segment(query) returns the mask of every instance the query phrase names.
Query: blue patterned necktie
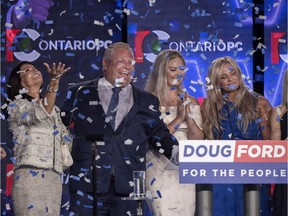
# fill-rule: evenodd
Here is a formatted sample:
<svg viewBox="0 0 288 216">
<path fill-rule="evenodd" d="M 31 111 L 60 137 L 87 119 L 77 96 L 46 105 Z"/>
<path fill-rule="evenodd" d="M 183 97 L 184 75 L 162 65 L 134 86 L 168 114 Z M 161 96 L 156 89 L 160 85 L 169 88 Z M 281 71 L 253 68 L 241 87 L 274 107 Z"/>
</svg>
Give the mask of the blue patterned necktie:
<svg viewBox="0 0 288 216">
<path fill-rule="evenodd" d="M 117 111 L 116 108 L 119 102 L 119 93 L 121 90 L 121 88 L 117 87 L 116 87 L 112 89 L 113 93 L 108 107 L 107 113 L 107 117 L 111 117 L 110 124 L 114 130 L 115 132 L 115 120 Z"/>
</svg>

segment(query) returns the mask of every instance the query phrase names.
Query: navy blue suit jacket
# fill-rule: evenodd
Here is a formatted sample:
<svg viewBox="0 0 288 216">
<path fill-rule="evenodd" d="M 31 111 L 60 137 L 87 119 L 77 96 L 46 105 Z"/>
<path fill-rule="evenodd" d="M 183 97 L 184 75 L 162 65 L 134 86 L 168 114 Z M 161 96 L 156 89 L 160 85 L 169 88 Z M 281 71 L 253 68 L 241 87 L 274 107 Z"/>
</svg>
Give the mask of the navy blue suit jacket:
<svg viewBox="0 0 288 216">
<path fill-rule="evenodd" d="M 88 193 L 93 191 L 92 186 L 91 165 L 92 161 L 91 156 L 91 144 L 94 141 L 101 141 L 96 143 L 96 173 L 97 191 L 100 193 L 106 193 L 109 189 L 112 172 L 112 167 L 115 177 L 115 188 L 116 192 L 126 194 L 133 192 L 133 186 L 129 183 L 133 182 L 133 171 L 138 170 L 145 170 L 146 166 L 146 161 L 145 157 L 148 143 L 154 148 L 161 151 L 167 158 L 171 158 L 172 145 L 178 145 L 177 141 L 170 133 L 166 126 L 160 118 L 159 105 L 158 98 L 132 85 L 134 101 L 133 106 L 116 131 L 113 130 L 109 123 L 105 123 L 105 114 L 99 99 L 98 90 L 98 79 L 85 82 L 72 86 L 69 90 L 62 109 L 66 114 L 62 121 L 68 126 L 72 121 L 72 132 L 74 136 L 72 155 L 74 163 L 70 169 L 70 191 L 75 192 L 79 190 Z M 153 104 L 153 109 L 148 108 Z M 91 182 L 89 184 L 88 178 Z"/>
</svg>

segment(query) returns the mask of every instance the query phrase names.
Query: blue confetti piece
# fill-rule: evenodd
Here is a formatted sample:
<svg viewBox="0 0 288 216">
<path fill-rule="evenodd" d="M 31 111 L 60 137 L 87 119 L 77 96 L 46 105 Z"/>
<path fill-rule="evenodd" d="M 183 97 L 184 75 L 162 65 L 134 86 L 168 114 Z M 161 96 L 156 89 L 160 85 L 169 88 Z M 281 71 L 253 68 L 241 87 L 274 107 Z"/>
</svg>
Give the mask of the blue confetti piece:
<svg viewBox="0 0 288 216">
<path fill-rule="evenodd" d="M 107 15 L 106 14 L 103 18 L 105 23 L 108 24 L 109 23 L 109 19 Z"/>
<path fill-rule="evenodd" d="M 27 208 L 28 209 L 30 209 L 34 207 L 31 203 Z"/>
<path fill-rule="evenodd" d="M 237 88 L 236 85 L 228 85 L 228 88 L 231 89 L 236 89 Z"/>
<path fill-rule="evenodd" d="M 70 142 L 72 141 L 72 139 L 66 135 L 63 136 L 65 137 L 63 137 L 65 141 Z"/>
<path fill-rule="evenodd" d="M 84 204 L 84 208 L 91 209 L 93 208 L 93 205 L 88 205 Z"/>
<path fill-rule="evenodd" d="M 98 200 L 97 205 L 97 206 L 102 207 L 103 207 L 103 202 L 99 202 Z"/>
<path fill-rule="evenodd" d="M 258 123 L 262 122 L 262 118 L 259 118 L 255 120 L 255 123 L 260 124 Z"/>
<path fill-rule="evenodd" d="M 84 193 L 83 192 L 78 190 L 77 193 L 77 195 L 82 196 L 84 196 Z"/>
<path fill-rule="evenodd" d="M 180 126 L 180 124 L 176 124 L 174 128 L 176 131 Z"/>
<path fill-rule="evenodd" d="M 182 76 L 181 74 L 176 77 L 178 79 L 182 79 L 183 78 L 183 74 Z M 180 70 L 182 70 L 181 68 Z"/>
<path fill-rule="evenodd" d="M 28 112 L 24 112 L 21 116 L 21 120 L 25 119 L 28 114 Z"/>
<path fill-rule="evenodd" d="M 34 175 L 34 177 L 38 175 L 38 172 L 33 170 L 30 170 L 29 172 L 33 177 Z"/>
<path fill-rule="evenodd" d="M 162 139 L 158 136 L 153 136 L 153 139 L 157 140 L 155 141 L 160 141 Z"/>
<path fill-rule="evenodd" d="M 10 157 L 10 161 L 14 164 L 16 164 L 16 159 L 14 157 Z"/>
<path fill-rule="evenodd" d="M 171 134 L 171 138 L 173 141 L 177 141 L 176 137 L 172 135 Z"/>
<path fill-rule="evenodd" d="M 141 75 L 141 78 L 145 78 L 145 73 L 141 73 L 140 77 Z"/>
<path fill-rule="evenodd" d="M 113 167 L 110 165 L 103 165 L 102 167 L 106 169 L 111 169 Z"/>
<path fill-rule="evenodd" d="M 277 115 L 276 117 L 276 121 L 279 122 L 281 121 L 281 118 Z"/>
<path fill-rule="evenodd" d="M 44 22 L 46 23 L 44 24 L 49 25 L 53 25 L 54 24 L 53 20 L 48 20 Z"/>
<path fill-rule="evenodd" d="M 80 205 L 80 201 L 78 200 L 77 199 L 76 203 L 79 207 Z"/>
<path fill-rule="evenodd" d="M 70 99 L 72 94 L 72 92 L 70 90 L 67 92 L 66 99 Z"/>
<path fill-rule="evenodd" d="M 176 90 L 176 88 L 177 87 L 173 86 L 169 89 L 172 90 Z"/>
<path fill-rule="evenodd" d="M 98 70 L 100 69 L 94 62 L 91 66 L 93 69 Z"/>
<path fill-rule="evenodd" d="M 89 172 L 91 170 L 87 168 L 81 168 L 80 171 L 83 172 Z"/>
<path fill-rule="evenodd" d="M 80 113 L 79 112 L 77 116 L 80 118 L 84 120 L 85 118 L 86 117 L 82 114 Z"/>
<path fill-rule="evenodd" d="M 53 132 L 53 134 L 55 137 L 58 133 L 59 135 L 59 131 L 57 130 Z"/>
<path fill-rule="evenodd" d="M 65 55 L 68 57 L 74 57 L 75 55 L 75 53 L 68 52 L 67 51 Z"/>
<path fill-rule="evenodd" d="M 91 90 L 87 89 L 83 91 L 83 95 L 84 93 L 85 95 L 90 93 L 90 91 Z"/>
<path fill-rule="evenodd" d="M 138 12 L 132 9 L 131 10 L 130 12 L 132 12 L 130 13 L 136 16 L 140 15 L 139 14 Z"/>
<path fill-rule="evenodd" d="M 185 66 L 178 66 L 179 71 L 180 70 L 184 70 L 188 68 Z M 181 76 L 182 78 L 182 75 Z"/>
<path fill-rule="evenodd" d="M 265 126 L 261 126 L 260 129 L 261 131 L 265 129 Z"/>
<path fill-rule="evenodd" d="M 257 71 L 261 71 L 261 68 L 258 64 L 256 67 Z"/>
<path fill-rule="evenodd" d="M 158 190 L 156 192 L 159 198 L 162 198 L 161 192 Z"/>
<path fill-rule="evenodd" d="M 150 127 L 152 127 L 156 122 L 156 120 L 154 119 L 150 119 L 152 120 L 148 120 L 147 122 Z"/>
<path fill-rule="evenodd" d="M 153 185 L 156 180 L 156 178 L 153 178 L 151 182 L 150 183 L 151 187 Z"/>
<path fill-rule="evenodd" d="M 240 113 L 238 113 L 237 119 L 240 120 L 242 119 L 242 114 Z"/>
<path fill-rule="evenodd" d="M 80 177 L 78 176 L 70 175 L 70 178 L 77 181 L 80 181 Z"/>
<path fill-rule="evenodd" d="M 118 9 L 114 9 L 116 10 L 113 12 L 120 14 L 122 14 L 122 10 Z"/>
<path fill-rule="evenodd" d="M 153 163 L 151 163 L 153 162 L 149 163 L 146 167 L 147 170 L 148 168 L 153 166 Z"/>
<path fill-rule="evenodd" d="M 89 195 L 88 194 L 87 198 L 92 201 L 93 201 L 93 196 Z"/>
</svg>

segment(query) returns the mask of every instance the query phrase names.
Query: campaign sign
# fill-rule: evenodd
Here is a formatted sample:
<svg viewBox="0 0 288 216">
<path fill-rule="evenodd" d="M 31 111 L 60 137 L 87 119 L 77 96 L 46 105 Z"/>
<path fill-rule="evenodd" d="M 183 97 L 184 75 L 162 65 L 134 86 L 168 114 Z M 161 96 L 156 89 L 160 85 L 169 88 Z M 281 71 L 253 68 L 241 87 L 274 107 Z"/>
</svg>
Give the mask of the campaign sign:
<svg viewBox="0 0 288 216">
<path fill-rule="evenodd" d="M 205 184 L 214 183 L 278 183 L 280 184 L 287 183 L 287 165 L 288 161 L 287 156 L 287 141 L 256 140 L 258 141 L 250 140 L 182 140 L 179 144 L 179 169 L 180 183 L 201 183 Z"/>
</svg>

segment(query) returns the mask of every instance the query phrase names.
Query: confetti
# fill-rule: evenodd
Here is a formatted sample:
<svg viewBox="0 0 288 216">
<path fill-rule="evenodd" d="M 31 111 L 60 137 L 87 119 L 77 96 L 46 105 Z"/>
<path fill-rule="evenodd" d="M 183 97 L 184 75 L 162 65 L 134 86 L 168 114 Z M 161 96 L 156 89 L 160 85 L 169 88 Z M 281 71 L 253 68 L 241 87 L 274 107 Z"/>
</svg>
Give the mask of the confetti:
<svg viewBox="0 0 288 216">
<path fill-rule="evenodd" d="M 124 144 L 127 145 L 132 145 L 133 143 L 134 142 L 130 139 L 128 139 L 124 141 Z"/>
</svg>

